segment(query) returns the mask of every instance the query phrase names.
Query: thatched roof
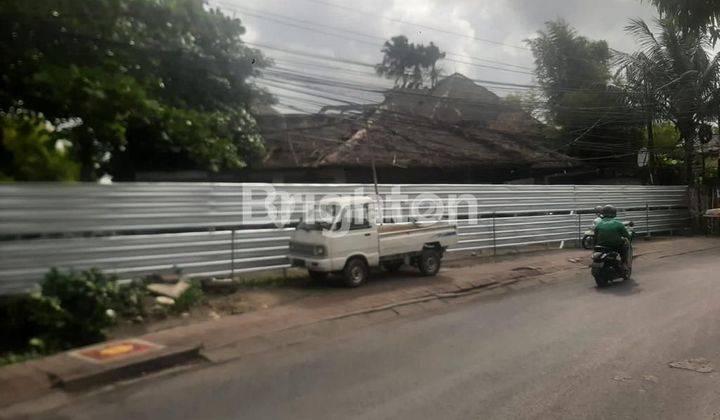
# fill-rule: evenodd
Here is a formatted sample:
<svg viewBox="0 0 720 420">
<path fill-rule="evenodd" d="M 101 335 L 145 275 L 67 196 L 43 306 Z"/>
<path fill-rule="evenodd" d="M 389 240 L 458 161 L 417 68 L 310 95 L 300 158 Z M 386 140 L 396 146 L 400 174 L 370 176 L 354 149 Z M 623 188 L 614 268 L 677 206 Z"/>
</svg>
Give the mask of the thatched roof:
<svg viewBox="0 0 720 420">
<path fill-rule="evenodd" d="M 540 131 L 542 124 L 520 109 L 507 104 L 493 93 L 463 76 L 456 74 L 443 79 L 433 90 L 392 90 L 387 93 L 385 102 L 366 116 L 346 114 L 287 115 L 260 118 L 268 154 L 263 166 L 269 168 L 340 166 L 368 166 L 373 159 L 378 166 L 430 168 L 495 167 L 564 168 L 573 166 L 572 159 L 562 154 L 550 151 L 541 145 Z"/>
</svg>

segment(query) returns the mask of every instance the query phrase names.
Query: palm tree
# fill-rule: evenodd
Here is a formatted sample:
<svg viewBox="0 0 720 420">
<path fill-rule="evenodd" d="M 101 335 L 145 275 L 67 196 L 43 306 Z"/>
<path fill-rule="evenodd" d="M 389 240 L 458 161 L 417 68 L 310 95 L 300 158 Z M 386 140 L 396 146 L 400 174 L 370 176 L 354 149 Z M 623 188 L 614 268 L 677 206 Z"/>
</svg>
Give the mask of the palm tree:
<svg viewBox="0 0 720 420">
<path fill-rule="evenodd" d="M 431 42 L 427 47 L 423 47 L 423 55 L 422 66 L 426 69 L 430 69 L 428 70 L 431 87 L 435 87 L 439 78 L 441 70 L 437 68 L 437 61 L 446 57 L 446 53 L 441 51 L 438 46 Z"/>
<path fill-rule="evenodd" d="M 409 43 L 407 36 L 396 36 L 385 42 L 381 51 L 383 55 L 383 61 L 375 66 L 376 73 L 380 76 L 394 80 L 395 87 L 418 89 L 422 87 L 428 77 L 433 88 L 436 84 L 441 71 L 436 66 L 437 61 L 444 58 L 445 54 L 432 42 L 427 46 L 420 44 Z"/>
<path fill-rule="evenodd" d="M 659 32 L 657 36 L 643 20 L 635 18 L 625 30 L 636 37 L 642 47 L 642 51 L 631 55 L 623 55 L 620 61 L 624 63 L 631 89 L 643 104 L 649 124 L 648 131 L 652 133 L 652 120 L 662 117 L 672 120 L 679 132 L 684 148 L 687 183 L 693 183 L 693 160 L 698 130 L 701 125 L 716 113 L 720 100 L 718 89 L 720 82 L 719 60 L 720 53 L 711 58 L 706 50 L 711 48 L 711 40 L 705 33 L 695 32 L 684 32 L 671 20 L 657 20 Z"/>
<path fill-rule="evenodd" d="M 375 66 L 376 73 L 389 79 L 394 79 L 395 87 L 399 87 L 402 78 L 402 88 L 406 87 L 408 76 L 406 69 L 411 65 L 415 48 L 414 45 L 409 43 L 407 37 L 401 35 L 396 36 L 385 42 L 381 51 L 383 54 L 383 61 Z"/>
<path fill-rule="evenodd" d="M 412 48 L 411 55 L 410 64 L 412 72 L 411 73 L 411 81 L 409 85 L 410 89 L 418 89 L 422 87 L 424 79 L 424 77 L 422 69 L 424 66 L 426 54 L 426 47 L 422 45 L 415 46 L 414 44 L 411 44 Z"/>
<path fill-rule="evenodd" d="M 653 127 L 655 122 L 663 115 L 663 102 L 660 96 L 659 88 L 661 87 L 656 64 L 643 52 L 638 52 L 630 54 L 615 51 L 615 60 L 619 67 L 619 76 L 624 78 L 624 92 L 631 107 L 637 109 L 644 120 L 647 136 L 647 147 L 649 151 L 649 159 L 648 164 L 650 181 L 653 182 L 655 163 L 655 147 Z"/>
<path fill-rule="evenodd" d="M 709 0 L 686 0 L 682 1 L 674 0 L 648 0 L 656 7 L 663 17 L 670 19 L 677 23 L 682 30 L 688 32 L 709 32 L 713 42 L 716 42 L 720 36 L 720 5 L 717 1 Z"/>
</svg>

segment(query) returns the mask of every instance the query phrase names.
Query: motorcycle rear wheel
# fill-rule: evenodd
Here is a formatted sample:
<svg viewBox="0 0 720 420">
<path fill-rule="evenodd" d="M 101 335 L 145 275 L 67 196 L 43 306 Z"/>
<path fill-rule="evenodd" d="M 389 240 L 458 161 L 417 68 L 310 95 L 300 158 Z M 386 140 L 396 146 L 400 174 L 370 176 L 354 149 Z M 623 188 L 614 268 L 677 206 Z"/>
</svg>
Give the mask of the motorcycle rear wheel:
<svg viewBox="0 0 720 420">
<path fill-rule="evenodd" d="M 600 288 L 607 287 L 609 283 L 609 281 L 602 271 L 602 270 L 593 268 L 595 269 L 592 270 L 592 274 L 595 280 L 597 287 Z"/>
</svg>

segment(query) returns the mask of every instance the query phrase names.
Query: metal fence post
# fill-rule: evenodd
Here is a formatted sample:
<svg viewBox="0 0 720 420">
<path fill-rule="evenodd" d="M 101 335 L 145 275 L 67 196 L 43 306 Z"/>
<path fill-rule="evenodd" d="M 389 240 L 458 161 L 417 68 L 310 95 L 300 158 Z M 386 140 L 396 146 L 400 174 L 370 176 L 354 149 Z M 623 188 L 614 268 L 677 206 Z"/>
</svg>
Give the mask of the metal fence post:
<svg viewBox="0 0 720 420">
<path fill-rule="evenodd" d="M 646 213 L 645 217 L 646 225 L 646 236 L 649 237 L 651 236 L 650 232 L 649 221 L 649 205 L 647 201 L 646 204 Z"/>
<path fill-rule="evenodd" d="M 493 211 L 492 216 L 492 232 L 493 238 L 492 236 L 493 242 L 493 256 L 496 256 L 496 223 L 495 221 L 496 213 L 497 212 Z"/>
<path fill-rule="evenodd" d="M 582 216 L 579 210 L 577 214 L 578 218 L 578 248 L 582 248 L 583 244 L 582 237 Z"/>
<path fill-rule="evenodd" d="M 231 231 L 231 279 L 235 280 L 234 279 L 234 272 L 235 242 L 235 231 L 234 227 Z"/>
</svg>

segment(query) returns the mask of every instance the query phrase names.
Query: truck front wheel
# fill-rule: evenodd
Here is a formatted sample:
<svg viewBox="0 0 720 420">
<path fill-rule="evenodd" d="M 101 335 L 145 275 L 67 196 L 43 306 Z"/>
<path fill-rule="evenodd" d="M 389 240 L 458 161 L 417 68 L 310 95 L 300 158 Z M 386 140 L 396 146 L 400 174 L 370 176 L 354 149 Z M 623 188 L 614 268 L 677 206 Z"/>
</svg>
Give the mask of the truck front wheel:
<svg viewBox="0 0 720 420">
<path fill-rule="evenodd" d="M 366 281 L 368 274 L 368 268 L 365 262 L 360 258 L 351 258 L 346 264 L 343 270 L 343 275 L 346 286 L 351 287 L 357 287 Z"/>
<path fill-rule="evenodd" d="M 441 264 L 441 257 L 439 252 L 435 250 L 424 250 L 421 255 L 418 262 L 418 267 L 421 273 L 426 276 L 432 276 L 436 275 L 440 268 Z"/>
</svg>

